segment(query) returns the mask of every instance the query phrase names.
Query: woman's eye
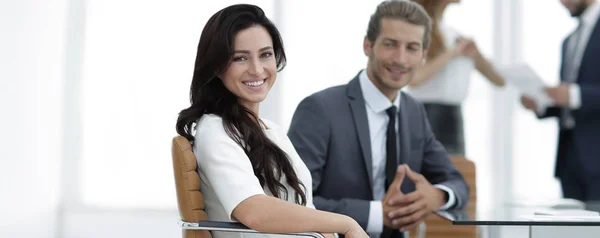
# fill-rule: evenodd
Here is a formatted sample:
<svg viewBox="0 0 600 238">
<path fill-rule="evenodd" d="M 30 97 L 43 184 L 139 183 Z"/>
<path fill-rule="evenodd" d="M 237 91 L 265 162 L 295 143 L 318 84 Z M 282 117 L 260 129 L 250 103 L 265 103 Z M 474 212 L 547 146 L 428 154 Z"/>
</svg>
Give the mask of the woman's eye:
<svg viewBox="0 0 600 238">
<path fill-rule="evenodd" d="M 262 54 L 261 57 L 263 58 L 267 58 L 272 56 L 274 54 L 271 52 L 266 52 Z"/>
<path fill-rule="evenodd" d="M 244 61 L 248 59 L 244 56 L 237 56 L 239 57 L 235 57 L 234 56 L 233 61 L 237 62 L 240 61 Z"/>
</svg>

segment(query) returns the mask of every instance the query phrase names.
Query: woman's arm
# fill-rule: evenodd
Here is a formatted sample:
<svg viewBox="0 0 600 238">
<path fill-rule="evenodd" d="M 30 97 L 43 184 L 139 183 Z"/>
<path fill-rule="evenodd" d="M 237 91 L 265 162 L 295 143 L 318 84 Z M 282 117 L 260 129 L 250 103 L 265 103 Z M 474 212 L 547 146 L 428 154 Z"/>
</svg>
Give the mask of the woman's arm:
<svg viewBox="0 0 600 238">
<path fill-rule="evenodd" d="M 503 87 L 505 83 L 504 79 L 498 73 L 485 57 L 481 54 L 477 46 L 474 41 L 468 39 L 469 43 L 466 49 L 466 54 L 474 60 L 476 69 L 493 84 L 500 87 Z"/>
<path fill-rule="evenodd" d="M 233 211 L 232 217 L 252 229 L 262 232 L 275 233 L 294 233 L 310 231 L 324 233 L 337 233 L 352 237 L 368 237 L 364 231 L 356 221 L 349 217 L 344 215 L 316 210 L 272 197 L 265 195 L 255 195 L 241 202 Z"/>
<path fill-rule="evenodd" d="M 466 40 L 462 38 L 457 39 L 455 48 L 448 50 L 434 58 L 427 61 L 426 64 L 419 68 L 419 69 L 415 74 L 409 86 L 415 87 L 425 82 L 433 77 L 437 73 L 443 69 L 447 65 L 449 61 L 458 56 L 465 54 L 470 41 Z"/>
<path fill-rule="evenodd" d="M 495 85 L 501 87 L 505 86 L 505 81 L 493 67 L 485 57 L 480 53 L 478 49 L 476 49 L 476 51 L 473 57 L 475 64 L 476 69 L 481 73 L 491 82 Z"/>
<path fill-rule="evenodd" d="M 461 54 L 456 50 L 449 50 L 428 61 L 421 67 L 416 72 L 412 80 L 408 86 L 414 87 L 418 86 L 430 79 L 437 73 L 443 69 L 448 63 L 451 60 Z"/>
<path fill-rule="evenodd" d="M 368 238 L 364 231 L 357 222 L 347 216 L 320 211 L 299 205 L 266 195 L 260 183 L 253 170 L 253 166 L 244 151 L 225 131 L 222 120 L 219 116 L 206 115 L 197 123 L 194 147 L 200 174 L 211 187 L 208 191 L 213 192 L 223 207 L 225 213 L 232 218 L 257 231 L 273 233 L 289 233 L 312 232 L 350 234 L 350 237 L 361 238 Z M 312 189 L 309 185 L 306 189 Z"/>
</svg>

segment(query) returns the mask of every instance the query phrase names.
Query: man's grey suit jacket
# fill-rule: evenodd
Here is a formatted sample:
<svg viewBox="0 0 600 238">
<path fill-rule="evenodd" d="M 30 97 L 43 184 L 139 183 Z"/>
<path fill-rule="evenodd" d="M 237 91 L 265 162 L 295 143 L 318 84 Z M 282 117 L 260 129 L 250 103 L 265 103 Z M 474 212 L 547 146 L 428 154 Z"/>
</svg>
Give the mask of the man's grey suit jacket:
<svg viewBox="0 0 600 238">
<path fill-rule="evenodd" d="M 369 127 L 364 98 L 359 84 L 358 75 L 346 85 L 332 87 L 316 93 L 304 99 L 298 106 L 294 114 L 288 134 L 296 150 L 307 166 L 312 174 L 314 203 L 317 209 L 348 215 L 353 218 L 366 230 L 368 220 L 370 203 L 373 199 L 372 184 L 372 162 Z M 468 188 L 462 176 L 450 160 L 443 146 L 434 138 L 421 103 L 402 91 L 399 112 L 399 164 L 406 163 L 412 170 L 424 175 L 431 184 L 442 184 L 453 190 L 457 198 L 455 208 L 463 208 L 468 200 Z M 416 185 L 409 179 L 405 179 L 400 189 L 405 193 L 413 192 Z"/>
</svg>

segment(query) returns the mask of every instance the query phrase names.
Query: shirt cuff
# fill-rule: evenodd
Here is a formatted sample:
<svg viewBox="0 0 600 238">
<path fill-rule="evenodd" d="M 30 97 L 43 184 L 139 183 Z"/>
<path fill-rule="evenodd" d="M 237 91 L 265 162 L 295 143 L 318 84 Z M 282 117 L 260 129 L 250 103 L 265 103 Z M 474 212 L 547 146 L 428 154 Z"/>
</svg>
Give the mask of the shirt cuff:
<svg viewBox="0 0 600 238">
<path fill-rule="evenodd" d="M 538 105 L 535 112 L 537 116 L 543 116 L 545 114 L 547 107 L 542 105 Z"/>
<path fill-rule="evenodd" d="M 446 210 L 454 206 L 456 202 L 456 197 L 454 193 L 451 189 L 444 185 L 438 184 L 434 185 L 433 186 L 440 189 L 444 191 L 448 194 L 448 201 L 438 210 Z"/>
<path fill-rule="evenodd" d="M 569 87 L 569 108 L 572 109 L 579 109 L 581 106 L 581 95 L 580 86 L 577 84 L 570 84 Z"/>
<path fill-rule="evenodd" d="M 369 216 L 366 231 L 368 233 L 381 233 L 383 230 L 383 211 L 382 202 L 380 201 L 371 201 L 370 203 Z"/>
</svg>

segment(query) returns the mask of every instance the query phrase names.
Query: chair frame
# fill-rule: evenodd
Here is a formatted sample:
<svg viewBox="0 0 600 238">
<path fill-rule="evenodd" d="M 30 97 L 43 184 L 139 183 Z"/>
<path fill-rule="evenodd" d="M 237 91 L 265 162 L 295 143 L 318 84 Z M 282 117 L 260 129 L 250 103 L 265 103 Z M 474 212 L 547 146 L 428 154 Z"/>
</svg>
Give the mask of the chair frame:
<svg viewBox="0 0 600 238">
<path fill-rule="evenodd" d="M 301 236 L 306 236 L 316 238 L 325 238 L 322 234 L 315 232 L 293 233 L 270 233 L 260 232 L 249 228 L 241 223 L 229 222 L 205 221 L 194 223 L 190 222 L 180 221 L 179 224 L 182 229 L 187 230 L 199 230 L 214 231 L 229 232 L 250 233 L 265 234 L 278 235 Z"/>
</svg>

